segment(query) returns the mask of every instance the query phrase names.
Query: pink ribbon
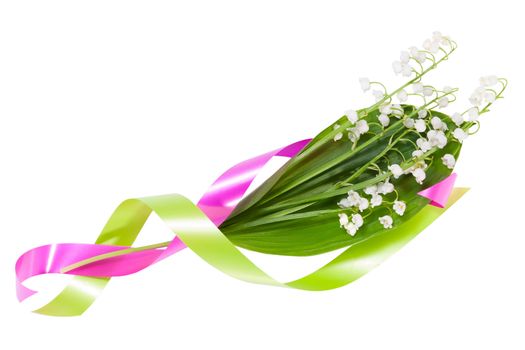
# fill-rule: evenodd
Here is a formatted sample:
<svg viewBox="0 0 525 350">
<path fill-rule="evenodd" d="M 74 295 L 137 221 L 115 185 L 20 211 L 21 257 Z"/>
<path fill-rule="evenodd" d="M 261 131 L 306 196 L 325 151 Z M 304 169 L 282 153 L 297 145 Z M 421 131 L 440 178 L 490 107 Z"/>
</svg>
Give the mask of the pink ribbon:
<svg viewBox="0 0 525 350">
<path fill-rule="evenodd" d="M 230 168 L 217 179 L 199 201 L 197 205 L 210 219 L 214 224 L 219 225 L 225 220 L 245 194 L 253 180 L 270 159 L 276 156 L 293 157 L 305 147 L 311 139 L 305 139 L 242 162 Z M 20 302 L 37 292 L 24 286 L 23 282 L 33 276 L 50 273 L 61 273 L 62 269 L 75 263 L 100 255 L 130 248 L 126 246 L 117 246 L 94 244 L 60 243 L 41 246 L 30 250 L 20 256 L 15 265 L 17 298 Z M 66 272 L 66 274 L 99 277 L 108 277 L 128 275 L 146 268 L 185 248 L 185 244 L 176 236 L 167 247 L 134 252 L 94 262 Z"/>
<path fill-rule="evenodd" d="M 457 177 L 457 173 L 452 173 L 450 176 L 432 186 L 421 191 L 417 194 L 429 199 L 430 203 L 429 204 L 440 208 L 444 208 L 453 189 L 455 181 Z"/>
<path fill-rule="evenodd" d="M 253 180 L 270 159 L 276 156 L 293 157 L 303 149 L 311 139 L 305 139 L 245 161 L 230 168 L 217 179 L 199 201 L 197 205 L 210 219 L 218 227 L 230 214 L 246 192 Z M 62 243 L 41 246 L 30 250 L 19 257 L 15 265 L 17 299 L 21 301 L 37 292 L 24 286 L 23 282 L 33 276 L 50 273 L 62 273 L 62 269 L 75 263 L 100 255 L 130 248 L 126 246 L 118 246 L 95 244 Z M 66 272 L 66 274 L 97 277 L 110 277 L 127 275 L 137 272 L 150 266 L 185 248 L 185 244 L 176 236 L 166 248 L 158 248 L 134 252 L 97 261 Z M 433 186 L 418 193 L 431 200 L 430 204 L 439 207 L 443 207 L 452 189 L 457 174 L 452 174 L 448 178 Z"/>
</svg>

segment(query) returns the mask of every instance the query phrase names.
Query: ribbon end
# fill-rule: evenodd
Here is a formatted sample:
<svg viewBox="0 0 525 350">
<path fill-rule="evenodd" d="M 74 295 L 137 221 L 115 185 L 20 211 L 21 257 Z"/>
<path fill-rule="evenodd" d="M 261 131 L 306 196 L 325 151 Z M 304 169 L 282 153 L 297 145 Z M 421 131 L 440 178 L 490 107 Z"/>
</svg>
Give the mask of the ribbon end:
<svg viewBox="0 0 525 350">
<path fill-rule="evenodd" d="M 450 176 L 432 186 L 421 191 L 417 194 L 430 200 L 430 205 L 442 208 L 446 206 L 449 197 L 452 191 L 457 175 L 456 173 L 452 173 Z"/>
</svg>

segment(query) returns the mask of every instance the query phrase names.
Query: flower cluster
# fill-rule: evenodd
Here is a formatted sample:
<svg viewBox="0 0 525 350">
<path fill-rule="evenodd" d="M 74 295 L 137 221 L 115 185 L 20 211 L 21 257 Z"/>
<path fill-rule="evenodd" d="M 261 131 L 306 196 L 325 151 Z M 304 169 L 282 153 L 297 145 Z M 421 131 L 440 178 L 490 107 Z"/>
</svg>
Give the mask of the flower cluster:
<svg viewBox="0 0 525 350">
<path fill-rule="evenodd" d="M 495 76 L 482 77 L 479 85 L 469 99 L 473 106 L 461 113 L 454 113 L 449 116 L 435 111 L 447 107 L 456 100 L 455 93 L 459 90 L 448 86 L 440 89 L 422 82 L 422 77 L 450 55 L 457 47 L 452 40 L 438 32 L 434 32 L 432 37 L 423 42 L 422 48 L 412 47 L 401 52 L 399 60 L 394 61 L 392 65 L 395 74 L 411 78 L 407 83 L 390 93 L 383 83 L 372 81 L 364 76 L 358 80 L 363 93 L 370 92 L 376 100 L 375 104 L 364 110 L 349 110 L 345 112 L 346 120 L 343 125 L 335 124 L 333 140 L 342 142 L 345 132 L 355 148 L 361 137 L 370 133 L 374 135 L 384 133 L 388 130 L 401 127 L 400 136 L 391 139 L 384 153 L 396 151 L 402 155 L 402 161 L 380 166 L 379 159 L 372 159 L 367 166 L 377 170 L 381 181 L 365 188 L 361 194 L 355 188 L 347 192 L 347 196 L 339 201 L 339 223 L 351 236 L 355 235 L 366 219 L 374 210 L 385 210 L 389 215 L 378 216 L 378 220 L 385 229 L 392 228 L 395 224 L 393 216 L 404 214 L 407 204 L 398 198 L 398 194 L 389 178 L 397 179 L 405 175 L 411 175 L 417 184 L 423 185 L 427 176 L 426 172 L 430 162 L 434 161 L 432 154 L 443 149 L 451 142 L 461 143 L 472 133 L 471 128 L 475 125 L 479 128 L 478 119 L 480 115 L 486 112 L 489 105 L 499 98 L 506 86 L 506 81 Z M 455 155 L 442 151 L 439 161 L 448 169 L 453 169 L 456 163 Z M 409 155 L 405 155 L 395 146 L 403 142 L 410 142 L 414 147 Z M 364 120 L 372 111 L 378 120 Z M 404 108 L 409 100 L 416 100 L 412 108 Z M 387 200 L 383 197 L 393 193 L 397 196 L 394 200 Z M 495 87 L 499 83 L 502 87 L 499 92 Z M 349 178 L 348 184 L 354 179 L 355 175 Z M 408 140 L 409 134 L 414 141 Z M 482 109 L 484 103 L 489 104 Z"/>
<path fill-rule="evenodd" d="M 402 216 L 406 209 L 406 203 L 397 199 L 397 192 L 396 198 L 393 202 L 385 201 L 382 197 L 395 192 L 394 186 L 387 178 L 384 182 L 380 182 L 365 188 L 361 196 L 357 191 L 353 190 L 348 191 L 347 196 L 338 202 L 339 208 L 351 211 L 351 220 L 348 219 L 347 213 L 339 213 L 339 220 L 340 226 L 344 228 L 350 235 L 354 236 L 362 225 L 364 217 L 360 214 L 364 211 L 383 205 L 391 205 L 392 209 L 397 215 Z M 390 215 L 386 215 L 380 218 L 380 222 L 386 228 L 392 228 L 393 219 Z"/>
</svg>

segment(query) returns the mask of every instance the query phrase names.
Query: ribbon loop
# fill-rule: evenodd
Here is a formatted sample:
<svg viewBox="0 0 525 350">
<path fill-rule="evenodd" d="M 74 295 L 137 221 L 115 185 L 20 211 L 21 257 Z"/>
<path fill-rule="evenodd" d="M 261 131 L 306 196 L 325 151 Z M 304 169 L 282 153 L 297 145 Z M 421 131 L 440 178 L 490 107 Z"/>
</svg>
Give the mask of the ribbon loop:
<svg viewBox="0 0 525 350">
<path fill-rule="evenodd" d="M 52 273 L 68 273 L 76 277 L 50 302 L 34 312 L 56 316 L 78 316 L 88 309 L 112 277 L 135 273 L 187 247 L 211 265 L 228 275 L 249 282 L 307 290 L 328 290 L 348 284 L 365 274 L 403 246 L 437 218 L 465 193 L 467 189 L 454 189 L 445 208 L 427 206 L 407 222 L 391 230 L 386 234 L 378 234 L 349 247 L 334 259 L 319 269 L 299 279 L 286 283 L 279 282 L 267 274 L 244 255 L 217 227 L 232 211 L 262 167 L 274 156 L 284 156 L 291 157 L 298 153 L 310 140 L 303 140 L 235 165 L 219 177 L 196 205 L 181 195 L 175 194 L 125 200 L 117 207 L 94 244 L 60 244 L 38 247 L 23 254 L 16 263 L 17 285 L 17 295 L 20 301 L 36 293 L 22 284 L 26 279 L 39 274 Z M 155 245 L 138 249 L 130 247 L 136 239 L 148 217 L 153 212 L 159 216 L 176 236 L 165 248 Z"/>
</svg>

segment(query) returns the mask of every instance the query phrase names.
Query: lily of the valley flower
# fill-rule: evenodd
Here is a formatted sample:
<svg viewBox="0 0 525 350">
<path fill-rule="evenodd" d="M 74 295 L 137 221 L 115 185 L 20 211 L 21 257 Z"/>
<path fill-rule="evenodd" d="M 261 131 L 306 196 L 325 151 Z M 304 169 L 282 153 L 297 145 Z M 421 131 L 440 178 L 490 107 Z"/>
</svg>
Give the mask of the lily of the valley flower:
<svg viewBox="0 0 525 350">
<path fill-rule="evenodd" d="M 435 116 L 431 118 L 431 123 L 432 127 L 436 130 L 446 130 L 447 128 L 446 123 L 443 122 L 439 117 Z"/>
<path fill-rule="evenodd" d="M 479 116 L 479 112 L 477 107 L 473 107 L 468 110 L 469 121 L 473 121 L 473 122 L 478 120 Z"/>
<path fill-rule="evenodd" d="M 410 55 L 408 51 L 402 51 L 400 54 L 400 60 L 401 62 L 406 64 L 409 63 L 410 57 Z"/>
<path fill-rule="evenodd" d="M 401 53 L 399 59 L 392 63 L 392 68 L 397 75 L 410 76 L 417 75 L 417 79 L 413 79 L 391 94 L 381 83 L 372 82 L 366 77 L 359 78 L 360 87 L 364 92 L 371 91 L 377 102 L 360 114 L 353 110 L 348 110 L 345 114 L 351 124 L 346 129 L 349 138 L 353 143 L 352 150 L 356 149 L 356 143 L 362 135 L 369 133 L 381 137 L 392 134 L 388 144 L 392 150 L 401 154 L 404 163 L 392 163 L 392 158 L 386 152 L 380 155 L 378 160 L 374 160 L 372 165 L 363 165 L 365 172 L 373 168 L 378 170 L 378 176 L 390 176 L 397 180 L 404 175 L 411 174 L 419 185 L 429 185 L 426 173 L 436 169 L 436 165 L 440 167 L 439 171 L 444 171 L 437 158 L 441 157 L 442 164 L 449 169 L 454 169 L 456 160 L 453 154 L 443 154 L 428 152 L 437 149 L 444 149 L 452 139 L 461 142 L 469 136 L 469 128 L 488 108 L 482 105 L 496 100 L 502 94 L 491 86 L 501 83 L 503 90 L 506 85 L 506 81 L 495 76 L 485 76 L 480 79 L 480 84 L 469 99 L 474 106 L 462 113 L 453 113 L 448 117 L 436 112 L 440 108 L 444 108 L 457 99 L 453 94 L 456 90 L 448 86 L 438 89 L 422 82 L 421 77 L 435 64 L 447 58 L 449 53 L 455 49 L 455 43 L 440 33 L 435 31 L 430 39 L 425 40 L 422 50 L 414 46 Z M 374 183 L 361 190 L 349 190 L 346 197 L 338 202 L 338 206 L 351 212 L 339 215 L 339 224 L 353 237 L 365 223 L 367 217 L 379 210 L 388 210 L 391 214 L 379 217 L 380 224 L 385 228 L 392 228 L 394 224 L 393 217 L 408 215 L 406 202 L 402 201 L 403 191 L 395 189 L 389 178 L 379 181 L 370 177 L 363 177 L 367 182 Z M 424 103 L 412 106 L 400 105 L 407 102 L 412 95 L 417 95 Z M 341 140 L 344 135 L 343 128 L 336 124 L 333 132 L 335 141 Z M 352 174 L 347 182 L 360 181 Z M 392 129 L 402 124 L 407 130 Z M 379 90 L 373 90 L 375 84 L 384 88 Z M 372 114 L 376 116 L 377 120 L 371 121 Z M 397 137 L 397 131 L 403 132 L 402 136 Z M 413 136 L 418 135 L 414 146 Z M 366 210 L 366 215 L 359 214 Z M 397 142 L 404 143 L 398 147 Z M 399 123 L 392 118 L 400 119 Z M 440 51 L 446 56 L 442 58 Z M 389 195 L 395 191 L 395 196 Z"/>
<path fill-rule="evenodd" d="M 392 228 L 393 220 L 391 216 L 387 215 L 384 216 L 380 217 L 379 216 L 379 221 L 383 226 L 385 228 Z"/>
<path fill-rule="evenodd" d="M 426 124 L 424 120 L 423 119 L 419 119 L 415 121 L 414 126 L 417 131 L 420 132 L 420 133 L 425 131 L 426 129 Z"/>
<path fill-rule="evenodd" d="M 397 98 L 398 98 L 400 102 L 406 102 L 408 98 L 408 94 L 404 89 L 402 90 L 397 94 Z"/>
<path fill-rule="evenodd" d="M 385 114 L 380 114 L 378 117 L 378 119 L 380 123 L 383 127 L 387 127 L 388 126 L 390 122 L 390 118 Z"/>
<path fill-rule="evenodd" d="M 417 149 L 419 150 L 414 150 L 412 153 L 412 157 L 417 158 L 419 158 L 423 156 L 424 152 L 423 150 Z"/>
<path fill-rule="evenodd" d="M 388 179 L 384 181 L 386 182 L 379 182 L 377 185 L 377 193 L 385 195 L 393 192 L 394 190 L 394 185 L 388 181 Z"/>
<path fill-rule="evenodd" d="M 413 128 L 415 124 L 415 123 L 414 119 L 410 118 L 405 118 L 403 121 L 403 125 L 407 128 Z"/>
<path fill-rule="evenodd" d="M 358 121 L 357 120 L 356 127 L 360 134 L 364 134 L 369 131 L 369 127 L 367 121 L 363 119 L 362 119 Z"/>
<path fill-rule="evenodd" d="M 426 175 L 425 171 L 421 168 L 418 167 L 412 171 L 412 175 L 413 175 L 415 179 L 418 184 L 422 184 L 426 177 Z"/>
<path fill-rule="evenodd" d="M 349 208 L 353 206 L 352 205 L 349 199 L 347 197 L 342 199 L 337 203 L 338 205 L 338 206 L 345 209 L 345 208 Z"/>
<path fill-rule="evenodd" d="M 404 114 L 404 109 L 400 106 L 402 105 L 396 104 L 392 104 L 391 108 L 391 112 L 396 118 L 400 119 Z"/>
<path fill-rule="evenodd" d="M 453 155 L 451 154 L 445 154 L 441 159 L 444 165 L 450 169 L 453 169 L 455 165 L 456 161 Z"/>
<path fill-rule="evenodd" d="M 381 101 L 384 97 L 385 96 L 383 91 L 379 90 L 373 90 L 372 93 L 373 96 L 375 97 L 376 101 Z"/>
<path fill-rule="evenodd" d="M 495 101 L 496 97 L 495 93 L 492 91 L 488 91 L 488 90 L 484 92 L 484 97 L 487 102 L 491 103 Z"/>
<path fill-rule="evenodd" d="M 390 104 L 384 104 L 380 106 L 379 110 L 381 114 L 383 114 L 388 115 L 392 113 L 392 105 Z"/>
<path fill-rule="evenodd" d="M 422 83 L 418 82 L 419 83 L 414 83 L 412 86 L 413 91 L 415 94 L 419 94 L 423 92 L 423 89 L 424 87 Z"/>
<path fill-rule="evenodd" d="M 395 179 L 399 178 L 402 174 L 403 176 L 403 170 L 400 165 L 396 164 L 392 164 L 392 165 L 387 168 L 391 171 L 391 172 Z"/>
<path fill-rule="evenodd" d="M 457 128 L 453 131 L 453 135 L 461 144 L 468 136 L 468 134 L 461 128 Z"/>
<path fill-rule="evenodd" d="M 372 208 L 381 205 L 382 201 L 382 196 L 378 194 L 373 194 L 371 200 L 370 199 L 370 204 Z"/>
<path fill-rule="evenodd" d="M 368 78 L 364 77 L 360 78 L 359 77 L 359 82 L 362 90 L 365 92 L 369 90 L 370 90 L 370 85 L 371 87 L 370 80 Z"/>
<path fill-rule="evenodd" d="M 373 186 L 366 187 L 364 191 L 364 193 L 369 195 L 373 195 L 377 193 L 377 189 L 378 189 L 377 185 L 371 185 Z"/>
<path fill-rule="evenodd" d="M 351 142 L 355 142 L 359 139 L 360 135 L 357 129 L 355 128 L 350 128 L 346 130 L 350 131 L 348 133 L 348 138 Z"/>
<path fill-rule="evenodd" d="M 473 92 L 469 99 L 470 103 L 475 106 L 479 106 L 482 104 L 483 100 L 484 89 L 483 87 L 479 87 Z"/>
<path fill-rule="evenodd" d="M 351 124 L 355 124 L 356 123 L 358 119 L 358 115 L 356 111 L 354 110 L 347 110 L 345 113 L 345 114 L 347 118 L 350 122 Z"/>
<path fill-rule="evenodd" d="M 498 82 L 498 77 L 494 75 L 489 75 L 491 76 L 485 76 L 480 78 L 480 85 L 484 87 L 489 87 L 497 84 Z"/>
<path fill-rule="evenodd" d="M 427 133 L 428 141 L 432 147 L 436 147 L 436 146 L 441 149 L 445 147 L 447 143 L 447 138 L 442 130 L 431 130 Z"/>
<path fill-rule="evenodd" d="M 463 116 L 459 113 L 456 112 L 451 115 L 451 119 L 457 126 L 461 126 L 462 123 L 463 125 L 464 120 Z"/>
<path fill-rule="evenodd" d="M 418 146 L 422 152 L 426 152 L 430 150 L 432 147 L 430 143 L 427 139 L 423 138 L 420 138 L 416 140 L 417 147 Z"/>
<path fill-rule="evenodd" d="M 393 205 L 393 209 L 398 215 L 403 216 L 406 209 L 406 204 L 405 202 L 396 200 Z"/>
<path fill-rule="evenodd" d="M 409 63 L 407 63 L 400 61 L 394 61 L 392 64 L 392 68 L 396 74 L 401 74 L 405 77 L 410 77 L 413 72 L 412 68 Z"/>
<path fill-rule="evenodd" d="M 353 236 L 357 233 L 358 227 L 352 222 L 350 222 L 343 226 L 345 227 L 346 232 L 352 236 Z"/>
<path fill-rule="evenodd" d="M 434 92 L 435 91 L 432 87 L 428 86 L 425 86 L 423 89 L 423 95 L 429 97 L 427 96 L 431 96 Z"/>
<path fill-rule="evenodd" d="M 354 224 L 359 228 L 363 225 L 364 221 L 362 216 L 360 214 L 356 213 L 357 214 L 352 214 L 352 219 L 351 219 Z"/>
<path fill-rule="evenodd" d="M 369 207 L 369 203 L 367 199 L 365 198 L 360 198 L 360 200 L 358 206 L 359 211 L 361 211 L 361 212 L 365 210 Z"/>
<path fill-rule="evenodd" d="M 354 190 L 350 190 L 347 194 L 347 197 L 350 202 L 351 207 L 352 206 L 354 206 L 358 205 L 361 198 L 359 194 L 355 191 Z"/>
<path fill-rule="evenodd" d="M 347 128 L 348 133 L 348 137 L 352 142 L 356 142 L 360 137 L 363 133 L 364 134 L 369 131 L 369 126 L 366 120 L 362 119 L 356 122 L 355 127 Z"/>
<path fill-rule="evenodd" d="M 444 108 L 448 106 L 449 102 L 448 98 L 445 96 L 443 97 L 438 100 L 438 104 L 440 108 Z"/>
<path fill-rule="evenodd" d="M 419 50 L 418 48 L 413 46 L 414 47 L 410 47 L 409 50 L 410 56 L 420 63 L 424 63 L 425 62 L 427 58 L 425 53 L 424 52 Z"/>
<path fill-rule="evenodd" d="M 341 227 L 342 227 L 349 223 L 349 219 L 347 215 L 348 214 L 342 213 L 337 215 L 339 216 L 339 222 Z"/>
</svg>

